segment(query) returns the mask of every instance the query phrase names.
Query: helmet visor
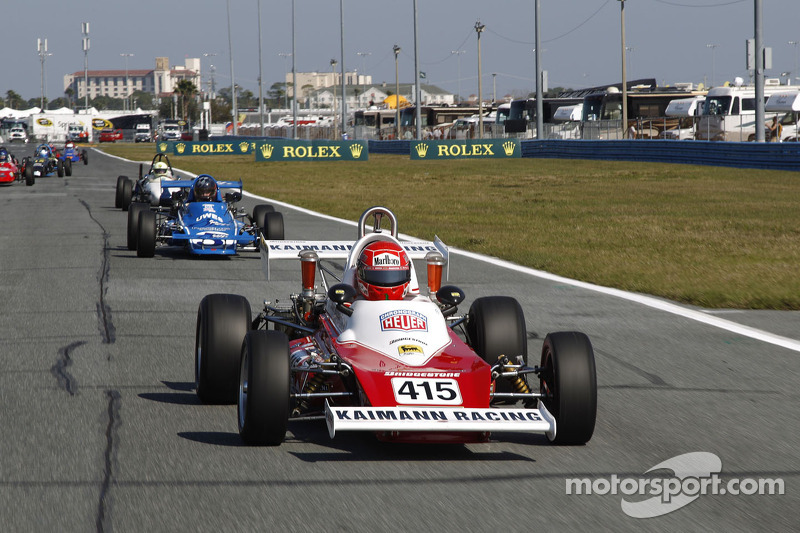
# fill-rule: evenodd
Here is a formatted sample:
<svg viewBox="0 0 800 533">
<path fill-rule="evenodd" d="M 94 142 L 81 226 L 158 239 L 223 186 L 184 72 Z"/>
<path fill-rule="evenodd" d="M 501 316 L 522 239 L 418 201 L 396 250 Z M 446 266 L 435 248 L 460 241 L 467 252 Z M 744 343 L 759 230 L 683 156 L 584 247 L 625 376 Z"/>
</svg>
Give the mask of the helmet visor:
<svg viewBox="0 0 800 533">
<path fill-rule="evenodd" d="M 373 285 L 385 287 L 393 287 L 401 285 L 410 281 L 410 269 L 396 270 L 377 270 L 362 268 L 359 273 L 360 278 L 365 282 Z"/>
</svg>

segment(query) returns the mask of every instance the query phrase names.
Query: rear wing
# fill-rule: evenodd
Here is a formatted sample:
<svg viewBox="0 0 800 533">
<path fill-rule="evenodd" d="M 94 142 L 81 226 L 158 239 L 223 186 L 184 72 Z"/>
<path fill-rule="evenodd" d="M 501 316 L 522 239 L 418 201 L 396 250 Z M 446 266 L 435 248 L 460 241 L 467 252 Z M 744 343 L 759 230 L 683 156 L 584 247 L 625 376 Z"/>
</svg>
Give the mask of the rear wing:
<svg viewBox="0 0 800 533">
<path fill-rule="evenodd" d="M 217 185 L 220 189 L 237 189 L 241 190 L 243 186 L 242 181 L 216 181 Z M 175 180 L 173 181 L 169 181 L 169 188 L 191 188 L 196 180 Z"/>
<path fill-rule="evenodd" d="M 306 250 L 312 250 L 317 253 L 320 259 L 347 259 L 356 241 L 339 241 L 267 240 L 260 234 L 259 239 L 262 269 L 267 280 L 270 281 L 270 261 L 274 259 L 299 259 L 299 254 Z M 436 236 L 433 241 L 398 241 L 411 259 L 424 259 L 429 252 L 436 251 L 442 253 L 449 271 L 449 251 L 447 246 Z"/>
</svg>

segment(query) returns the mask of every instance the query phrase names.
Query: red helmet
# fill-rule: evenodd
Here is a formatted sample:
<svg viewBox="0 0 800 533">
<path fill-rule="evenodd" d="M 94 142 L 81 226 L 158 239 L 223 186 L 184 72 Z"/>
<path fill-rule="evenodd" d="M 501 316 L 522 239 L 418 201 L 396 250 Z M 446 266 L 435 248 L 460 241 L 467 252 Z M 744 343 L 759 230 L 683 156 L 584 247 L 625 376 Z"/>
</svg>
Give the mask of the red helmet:
<svg viewBox="0 0 800 533">
<path fill-rule="evenodd" d="M 357 264 L 357 291 L 368 300 L 400 300 L 405 296 L 411 279 L 411 265 L 407 254 L 400 246 L 393 242 L 379 241 L 368 244 L 362 251 Z"/>
</svg>

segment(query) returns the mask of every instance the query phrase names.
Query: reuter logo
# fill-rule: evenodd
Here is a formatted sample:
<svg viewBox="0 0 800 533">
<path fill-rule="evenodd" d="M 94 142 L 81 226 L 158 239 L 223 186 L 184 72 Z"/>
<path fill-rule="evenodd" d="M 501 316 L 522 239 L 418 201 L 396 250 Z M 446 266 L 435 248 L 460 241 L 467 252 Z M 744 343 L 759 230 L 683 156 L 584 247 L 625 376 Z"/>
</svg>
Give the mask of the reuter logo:
<svg viewBox="0 0 800 533">
<path fill-rule="evenodd" d="M 723 464 L 717 455 L 707 452 L 691 452 L 671 458 L 658 464 L 647 470 L 644 474 L 653 473 L 652 477 L 632 478 L 620 478 L 613 474 L 610 479 L 566 479 L 566 495 L 590 495 L 622 494 L 627 497 L 634 496 L 652 496 L 644 500 L 632 501 L 622 497 L 621 508 L 625 514 L 634 518 L 652 518 L 670 513 L 687 505 L 702 495 L 745 495 L 784 494 L 784 483 L 783 479 L 757 478 L 734 478 L 723 481 L 719 476 Z M 660 475 L 654 473 L 659 470 L 673 473 Z"/>
<path fill-rule="evenodd" d="M 397 310 L 385 313 L 379 316 L 382 331 L 400 330 L 405 331 L 427 331 L 427 318 L 420 313 L 410 310 Z"/>
</svg>

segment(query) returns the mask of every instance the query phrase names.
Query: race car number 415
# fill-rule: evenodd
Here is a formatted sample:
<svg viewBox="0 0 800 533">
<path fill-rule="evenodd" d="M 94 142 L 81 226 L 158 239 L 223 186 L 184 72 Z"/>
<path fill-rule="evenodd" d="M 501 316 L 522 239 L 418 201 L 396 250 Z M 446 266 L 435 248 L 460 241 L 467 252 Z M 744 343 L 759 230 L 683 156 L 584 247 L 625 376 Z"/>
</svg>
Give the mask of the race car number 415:
<svg viewBox="0 0 800 533">
<path fill-rule="evenodd" d="M 421 405 L 462 405 L 462 399 L 457 381 L 450 379 L 431 380 L 423 378 L 391 378 L 396 403 L 408 405 L 414 404 Z"/>
</svg>

